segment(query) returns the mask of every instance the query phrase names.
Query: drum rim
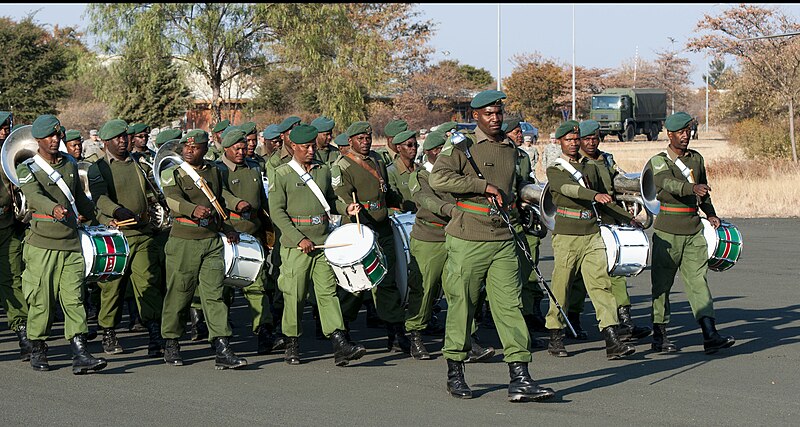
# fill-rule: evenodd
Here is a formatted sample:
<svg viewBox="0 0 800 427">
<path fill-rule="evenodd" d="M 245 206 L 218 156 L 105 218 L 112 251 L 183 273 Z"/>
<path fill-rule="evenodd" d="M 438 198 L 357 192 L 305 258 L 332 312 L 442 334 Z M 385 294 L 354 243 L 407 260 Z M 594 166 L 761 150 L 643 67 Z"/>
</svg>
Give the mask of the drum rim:
<svg viewBox="0 0 800 427">
<path fill-rule="evenodd" d="M 346 264 L 340 264 L 331 260 L 328 254 L 329 250 L 346 250 L 346 247 L 342 248 L 326 248 L 323 252 L 328 263 L 342 268 L 352 266 L 362 261 L 375 249 L 371 249 L 358 259 Z M 378 242 L 377 234 L 372 229 L 365 225 L 361 224 L 362 229 L 369 231 L 372 241 L 370 248 L 376 248 L 380 251 L 380 246 Z M 351 225 L 355 227 L 359 226 L 355 223 L 347 223 L 349 224 L 344 224 L 330 232 L 326 238 L 325 244 L 328 244 L 328 238 L 339 230 L 342 229 Z"/>
</svg>

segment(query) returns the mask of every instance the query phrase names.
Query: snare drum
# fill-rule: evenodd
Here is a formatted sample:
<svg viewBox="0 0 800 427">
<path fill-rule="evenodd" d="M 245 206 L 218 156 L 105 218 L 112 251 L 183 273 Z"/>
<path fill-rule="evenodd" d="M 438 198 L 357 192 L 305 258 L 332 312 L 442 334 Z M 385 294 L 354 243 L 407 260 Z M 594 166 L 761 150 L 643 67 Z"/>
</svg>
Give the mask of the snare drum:
<svg viewBox="0 0 800 427">
<path fill-rule="evenodd" d="M 719 228 L 715 229 L 707 219 L 701 218 L 704 228 L 703 232 L 708 248 L 709 259 L 708 268 L 714 271 L 724 271 L 735 265 L 741 254 L 743 243 L 742 236 L 737 227 L 725 221 L 721 221 Z"/>
<path fill-rule="evenodd" d="M 410 253 L 410 234 L 416 218 L 415 213 L 409 212 L 398 214 L 390 216 L 393 233 L 396 257 L 395 277 L 398 290 L 400 294 L 401 304 L 404 306 L 408 301 L 409 288 L 408 287 L 408 277 L 410 277 L 411 256 Z"/>
<path fill-rule="evenodd" d="M 612 225 L 603 224 L 600 227 L 601 236 L 604 242 L 606 249 L 608 270 L 609 276 L 636 276 L 646 267 L 650 249 L 649 241 L 644 230 L 630 226 Z"/>
<path fill-rule="evenodd" d="M 339 286 L 352 293 L 369 290 L 380 284 L 387 273 L 387 263 L 378 243 L 375 233 L 368 227 L 361 225 L 361 231 L 363 237 L 359 235 L 358 225 L 351 223 L 343 225 L 332 231 L 325 241 L 325 245 L 333 245 L 347 243 L 352 245 L 324 249 L 325 256 L 332 268 L 337 279 Z"/>
<path fill-rule="evenodd" d="M 222 284 L 236 288 L 243 288 L 248 286 L 254 282 L 260 273 L 265 258 L 263 249 L 261 245 L 255 237 L 246 233 L 239 233 L 239 242 L 235 244 L 229 243 L 225 234 L 219 233 L 221 237 L 224 247 L 223 251 L 225 275 Z"/>
<path fill-rule="evenodd" d="M 130 251 L 127 240 L 121 231 L 100 225 L 101 226 L 85 226 L 78 229 L 79 237 L 85 262 L 85 280 L 93 282 L 112 280 L 123 276 L 128 260 Z"/>
</svg>

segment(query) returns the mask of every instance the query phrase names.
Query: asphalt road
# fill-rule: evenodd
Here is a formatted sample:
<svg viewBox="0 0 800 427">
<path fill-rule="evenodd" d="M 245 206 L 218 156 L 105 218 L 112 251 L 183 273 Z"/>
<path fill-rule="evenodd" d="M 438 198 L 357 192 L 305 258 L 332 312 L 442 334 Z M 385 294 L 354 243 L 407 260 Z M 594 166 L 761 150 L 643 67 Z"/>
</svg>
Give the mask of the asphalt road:
<svg viewBox="0 0 800 427">
<path fill-rule="evenodd" d="M 421 362 L 386 351 L 382 330 L 365 328 L 363 312 L 353 326 L 353 338 L 368 347 L 367 355 L 347 368 L 334 367 L 330 342 L 315 340 L 309 311 L 305 320 L 306 334 L 300 338 L 302 365 L 288 366 L 279 354 L 255 355 L 255 339 L 249 332 L 242 297 L 236 297 L 234 350 L 249 360 L 248 369 L 216 371 L 208 344 L 183 341 L 184 367 L 169 367 L 159 359 L 146 359 L 146 334 L 119 333 L 126 352 L 108 357 L 108 368 L 92 375 L 73 376 L 68 344 L 61 336 L 64 328 L 57 323 L 50 345 L 51 372 L 34 372 L 29 365 L 18 361 L 16 340 L 11 330 L 0 331 L 0 425 L 329 425 L 515 425 L 576 423 L 598 425 L 797 425 L 800 412 L 800 291 L 800 219 L 732 219 L 744 235 L 745 246 L 739 263 L 729 271 L 709 274 L 719 331 L 737 337 L 736 345 L 711 357 L 703 354 L 701 333 L 691 314 L 681 283 L 676 283 L 672 294 L 673 312 L 670 334 L 682 351 L 668 355 L 652 354 L 648 337 L 637 345 L 637 353 L 627 360 L 607 361 L 600 332 L 593 325 L 593 309 L 588 302 L 583 325 L 591 333 L 589 342 L 567 341 L 568 358 L 553 358 L 543 350 L 535 350 L 530 368 L 534 378 L 558 391 L 555 400 L 537 403 L 511 403 L 507 401 L 508 369 L 499 354 L 488 363 L 467 365 L 466 377 L 476 397 L 471 400 L 452 399 L 445 390 L 446 366 L 441 354 L 442 337 L 425 337 L 435 359 Z M 629 282 L 635 323 L 649 325 L 649 274 L 647 270 Z M 553 264 L 549 236 L 543 243 L 541 270 L 549 279 Z M 496 331 L 482 328 L 479 333 L 485 342 L 500 347 Z M 103 355 L 99 339 L 89 344 L 95 356 Z"/>
</svg>

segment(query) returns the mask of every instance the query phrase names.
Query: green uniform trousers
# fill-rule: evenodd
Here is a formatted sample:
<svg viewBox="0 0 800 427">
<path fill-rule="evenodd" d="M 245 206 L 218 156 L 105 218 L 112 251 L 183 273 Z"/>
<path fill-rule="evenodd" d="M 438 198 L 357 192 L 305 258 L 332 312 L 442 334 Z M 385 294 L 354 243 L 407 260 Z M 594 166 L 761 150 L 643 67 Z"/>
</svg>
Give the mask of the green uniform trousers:
<svg viewBox="0 0 800 427">
<path fill-rule="evenodd" d="M 532 315 L 534 312 L 534 304 L 544 298 L 544 292 L 538 282 L 538 277 L 524 253 L 519 247 L 515 245 L 520 265 L 521 295 L 524 315 Z M 521 225 L 515 226 L 517 234 L 525 237 L 524 244 L 527 244 L 527 250 L 538 267 L 540 239 L 538 237 L 525 233 Z"/>
<path fill-rule="evenodd" d="M 387 267 L 387 274 L 378 286 L 373 287 L 371 291 L 379 318 L 387 323 L 395 324 L 404 322 L 404 310 L 401 304 L 400 294 L 396 284 L 395 277 L 396 259 L 393 235 L 389 235 L 385 237 L 378 237 L 378 243 L 384 256 Z M 350 322 L 355 319 L 367 293 L 363 292 L 356 295 L 341 289 L 338 293 L 342 312 L 345 321 Z"/>
<path fill-rule="evenodd" d="M 653 237 L 652 267 L 651 274 L 653 310 L 652 316 L 654 323 L 669 323 L 670 317 L 670 309 L 669 294 L 674 282 L 675 275 L 679 269 L 685 285 L 685 291 L 695 319 L 706 317 L 714 318 L 713 300 L 707 283 L 708 259 L 707 245 L 702 230 L 693 235 L 676 235 L 655 229 Z"/>
<path fill-rule="evenodd" d="M 284 303 L 282 323 L 282 332 L 289 337 L 299 337 L 302 333 L 302 317 L 307 298 L 309 281 L 313 283 L 314 293 L 319 311 L 320 320 L 324 335 L 327 337 L 337 330 L 345 331 L 339 299 L 337 297 L 336 277 L 324 254 L 323 250 L 318 249 L 306 254 L 295 248 L 281 247 L 280 252 L 282 263 L 278 286 L 284 297 Z"/>
<path fill-rule="evenodd" d="M 551 284 L 551 289 L 558 302 L 563 305 L 569 299 L 570 287 L 579 271 L 585 281 L 587 292 L 594 306 L 600 330 L 618 324 L 617 305 L 611 290 L 611 280 L 607 272 L 607 260 L 604 243 L 599 232 L 589 235 L 570 235 L 558 234 L 553 236 L 552 242 L 554 254 L 554 269 Z M 551 329 L 563 329 L 566 325 L 555 304 L 551 304 L 546 317 L 546 328 Z"/>
<path fill-rule="evenodd" d="M 20 326 L 26 323 L 28 315 L 28 308 L 22 290 L 22 284 L 23 262 L 22 258 L 23 246 L 22 239 L 13 226 L 0 230 L 0 301 L 6 312 L 10 330 L 15 330 Z"/>
<path fill-rule="evenodd" d="M 243 295 L 248 305 L 252 322 L 252 330 L 254 334 L 260 325 L 273 325 L 273 318 L 270 310 L 269 299 L 265 287 L 265 278 L 267 274 L 262 264 L 262 269 L 256 277 L 255 281 L 249 285 L 241 289 Z M 230 308 L 232 305 L 236 288 L 225 286 L 223 291 L 226 304 Z"/>
<path fill-rule="evenodd" d="M 410 237 L 410 248 L 412 263 L 411 273 L 408 282 L 409 289 L 408 308 L 405 324 L 406 331 L 424 330 L 431 318 L 434 303 L 441 291 L 442 283 L 447 280 L 444 272 L 444 268 L 447 258 L 447 250 L 444 242 L 431 242 L 423 241 Z"/>
<path fill-rule="evenodd" d="M 167 289 L 162 310 L 162 336 L 166 339 L 179 339 L 184 332 L 184 326 L 181 313 L 190 305 L 196 289 L 200 299 L 209 333 L 209 342 L 218 337 L 230 337 L 232 333 L 228 320 L 228 308 L 223 299 L 223 282 L 224 275 L 223 244 L 219 237 L 195 240 L 170 237 L 165 248 L 167 268 Z"/>
<path fill-rule="evenodd" d="M 88 329 L 85 309 L 83 305 L 83 287 L 85 264 L 82 253 L 77 252 L 43 249 L 25 243 L 23 247 L 23 257 L 26 267 L 22 275 L 22 290 L 28 305 L 27 337 L 31 340 L 46 340 L 50 335 L 56 308 L 55 303 L 60 302 L 64 316 L 64 333 L 67 341 L 77 335 L 87 333 Z"/>
<path fill-rule="evenodd" d="M 443 354 L 448 360 L 462 361 L 467 358 L 467 353 L 471 348 L 470 336 L 474 326 L 474 317 L 483 281 L 497 331 L 504 349 L 504 361 L 508 363 L 513 362 L 531 362 L 531 354 L 529 350 L 530 337 L 521 311 L 522 307 L 519 277 L 519 264 L 514 242 L 510 240 L 485 242 L 469 241 L 446 235 L 446 245 L 448 256 L 446 263 L 447 281 L 442 283 L 448 306 Z"/>
<path fill-rule="evenodd" d="M 143 324 L 160 320 L 163 307 L 164 293 L 161 283 L 162 274 L 159 254 L 162 250 L 157 241 L 152 236 L 141 235 L 126 237 L 129 248 L 128 264 L 122 277 L 113 280 L 97 283 L 101 290 L 101 301 L 98 316 L 98 325 L 102 328 L 115 328 L 120 322 L 122 315 L 122 308 L 128 282 L 132 285 L 134 296 Z"/>
<path fill-rule="evenodd" d="M 570 287 L 569 296 L 566 311 L 571 312 L 582 313 L 584 309 L 584 304 L 587 294 L 585 285 L 581 274 L 577 274 Z M 629 295 L 627 289 L 627 281 L 625 276 L 610 276 L 612 286 L 611 290 L 618 307 L 631 305 Z"/>
</svg>

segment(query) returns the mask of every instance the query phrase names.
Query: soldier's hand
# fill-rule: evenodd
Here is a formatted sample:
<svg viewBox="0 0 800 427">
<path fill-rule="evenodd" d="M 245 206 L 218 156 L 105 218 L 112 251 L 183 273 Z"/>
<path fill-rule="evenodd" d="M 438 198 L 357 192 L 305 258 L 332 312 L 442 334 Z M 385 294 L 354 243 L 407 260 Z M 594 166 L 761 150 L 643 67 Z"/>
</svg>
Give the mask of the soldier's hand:
<svg viewBox="0 0 800 427">
<path fill-rule="evenodd" d="M 708 185 L 704 184 L 695 184 L 693 187 L 693 191 L 696 196 L 702 197 L 706 196 L 711 190 L 711 189 Z"/>
<path fill-rule="evenodd" d="M 123 207 L 118 207 L 112 214 L 113 218 L 122 221 L 137 217 L 136 214 L 127 208 Z"/>
<path fill-rule="evenodd" d="M 721 224 L 721 220 L 718 217 L 714 216 L 709 216 L 707 219 L 716 230 Z"/>
<path fill-rule="evenodd" d="M 643 224 L 642 224 L 637 220 L 635 218 L 630 221 L 630 226 L 640 229 L 644 229 Z"/>
<path fill-rule="evenodd" d="M 594 201 L 598 203 L 605 204 L 612 202 L 613 200 L 611 196 L 607 194 L 602 193 L 598 193 L 594 198 Z"/>
<path fill-rule="evenodd" d="M 497 187 L 491 184 L 487 184 L 486 189 L 484 195 L 491 201 L 492 198 L 496 199 L 499 206 L 503 205 L 502 195 Z"/>
<path fill-rule="evenodd" d="M 55 219 L 59 221 L 63 221 L 68 212 L 68 211 L 64 206 L 59 204 L 60 205 L 56 205 L 53 209 L 52 215 Z"/>
<path fill-rule="evenodd" d="M 360 204 L 354 203 L 352 203 L 347 206 L 346 211 L 347 215 L 354 216 L 358 214 L 361 211 L 362 207 Z"/>
<path fill-rule="evenodd" d="M 243 212 L 247 211 L 251 209 L 251 205 L 246 201 L 242 200 L 236 206 L 235 210 L 240 213 Z"/>
<path fill-rule="evenodd" d="M 113 219 L 106 225 L 110 228 L 117 228 L 117 221 Z"/>
<path fill-rule="evenodd" d="M 210 208 L 198 205 L 194 210 L 191 216 L 197 219 L 203 219 L 208 218 L 211 214 L 211 210 Z"/>
<path fill-rule="evenodd" d="M 307 238 L 304 238 L 299 242 L 298 247 L 303 253 L 307 254 L 314 250 L 315 248 L 313 242 Z"/>
<path fill-rule="evenodd" d="M 225 234 L 229 243 L 233 244 L 237 244 L 238 243 L 240 239 L 239 237 L 239 233 L 235 231 L 229 231 L 225 233 Z"/>
</svg>

